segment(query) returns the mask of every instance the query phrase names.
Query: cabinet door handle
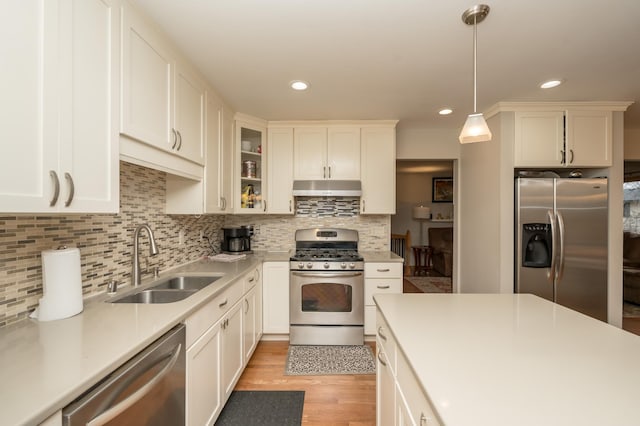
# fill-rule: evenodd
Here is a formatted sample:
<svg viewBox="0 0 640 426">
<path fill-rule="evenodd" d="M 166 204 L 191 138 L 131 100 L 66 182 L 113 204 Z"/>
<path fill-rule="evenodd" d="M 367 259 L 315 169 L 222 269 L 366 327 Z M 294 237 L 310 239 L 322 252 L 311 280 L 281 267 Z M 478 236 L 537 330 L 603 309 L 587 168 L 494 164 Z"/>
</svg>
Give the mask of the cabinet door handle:
<svg viewBox="0 0 640 426">
<path fill-rule="evenodd" d="M 60 186 L 59 180 L 57 175 L 55 171 L 51 170 L 50 171 L 50 177 L 52 178 L 54 185 L 54 190 L 52 198 L 51 198 L 49 206 L 52 207 L 56 204 L 59 196 Z"/>
<path fill-rule="evenodd" d="M 329 166 L 328 169 L 328 176 L 330 180 L 331 178 L 331 166 Z"/>
<path fill-rule="evenodd" d="M 381 325 L 378 329 L 378 335 L 385 341 L 387 340 L 387 336 L 385 336 L 383 332 L 383 328 Z"/>
<path fill-rule="evenodd" d="M 180 132 L 178 131 L 177 130 L 178 140 L 178 145 L 177 150 L 180 151 L 182 144 L 182 137 Z"/>
<path fill-rule="evenodd" d="M 382 365 L 386 367 L 387 365 L 387 364 L 382 358 L 382 352 L 378 352 L 378 357 L 377 357 L 379 361 Z"/>
<path fill-rule="evenodd" d="M 380 289 L 389 289 L 390 287 L 390 285 L 378 285 L 377 288 Z"/>
<path fill-rule="evenodd" d="M 219 306 L 221 308 L 225 307 L 227 305 L 228 301 L 229 300 L 225 299 L 224 302 L 220 303 Z"/>
<path fill-rule="evenodd" d="M 266 212 L 267 210 L 267 200 L 263 200 L 263 212 Z"/>
<path fill-rule="evenodd" d="M 225 210 L 226 205 L 226 201 L 224 197 L 220 197 L 220 202 L 221 210 Z"/>
<path fill-rule="evenodd" d="M 326 166 L 323 166 L 323 178 L 326 179 Z"/>
<path fill-rule="evenodd" d="M 248 280 L 250 284 L 251 283 L 255 281 L 255 276 L 252 277 Z"/>
<path fill-rule="evenodd" d="M 176 149 L 175 148 L 177 144 L 177 134 L 176 130 L 172 128 L 171 131 L 173 136 L 173 140 L 172 149 Z"/>
<path fill-rule="evenodd" d="M 427 424 L 427 419 L 423 412 L 422 414 L 421 412 L 420 421 L 420 426 L 426 426 Z"/>
<path fill-rule="evenodd" d="M 364 213 L 366 209 L 365 208 L 365 201 L 363 198 L 362 203 L 362 212 Z"/>
<path fill-rule="evenodd" d="M 570 158 L 569 163 L 572 164 L 574 160 L 574 153 L 572 149 L 568 150 L 570 151 Z"/>
<path fill-rule="evenodd" d="M 289 211 L 292 212 L 292 201 L 290 198 L 289 203 Z"/>
<path fill-rule="evenodd" d="M 565 151 L 563 150 L 560 151 L 561 155 L 561 164 L 565 164 Z"/>
<path fill-rule="evenodd" d="M 65 172 L 65 178 L 68 182 L 69 184 L 69 194 L 67 199 L 65 202 L 65 207 L 69 207 L 74 197 L 75 188 L 74 187 L 74 183 L 72 177 L 69 173 Z"/>
<path fill-rule="evenodd" d="M 245 313 L 246 314 L 248 313 L 249 309 L 249 303 L 247 299 L 244 300 L 246 308 Z"/>
</svg>

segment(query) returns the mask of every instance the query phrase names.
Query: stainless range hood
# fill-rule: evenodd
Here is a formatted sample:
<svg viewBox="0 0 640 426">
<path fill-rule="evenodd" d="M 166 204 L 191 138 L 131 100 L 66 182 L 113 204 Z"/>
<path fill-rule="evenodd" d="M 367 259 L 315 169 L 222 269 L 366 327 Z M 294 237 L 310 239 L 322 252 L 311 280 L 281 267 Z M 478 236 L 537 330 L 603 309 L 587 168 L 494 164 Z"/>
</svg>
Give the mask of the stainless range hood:
<svg viewBox="0 0 640 426">
<path fill-rule="evenodd" d="M 362 195 L 361 182 L 352 180 L 302 180 L 293 182 L 293 196 L 308 196 L 312 197 L 323 196 L 346 197 L 359 197 Z"/>
</svg>

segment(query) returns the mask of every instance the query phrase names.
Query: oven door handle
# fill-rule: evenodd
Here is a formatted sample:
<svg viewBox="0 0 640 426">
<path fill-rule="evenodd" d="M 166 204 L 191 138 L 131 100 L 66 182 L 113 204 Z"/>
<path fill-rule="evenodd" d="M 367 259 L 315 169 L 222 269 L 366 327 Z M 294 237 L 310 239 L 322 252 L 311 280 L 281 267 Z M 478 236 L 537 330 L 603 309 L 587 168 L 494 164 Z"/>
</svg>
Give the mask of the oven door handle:
<svg viewBox="0 0 640 426">
<path fill-rule="evenodd" d="M 301 277 L 310 278 L 341 278 L 358 277 L 364 274 L 361 272 L 338 272 L 334 273 L 328 272 L 319 273 L 301 272 L 292 272 L 292 275 Z"/>
</svg>

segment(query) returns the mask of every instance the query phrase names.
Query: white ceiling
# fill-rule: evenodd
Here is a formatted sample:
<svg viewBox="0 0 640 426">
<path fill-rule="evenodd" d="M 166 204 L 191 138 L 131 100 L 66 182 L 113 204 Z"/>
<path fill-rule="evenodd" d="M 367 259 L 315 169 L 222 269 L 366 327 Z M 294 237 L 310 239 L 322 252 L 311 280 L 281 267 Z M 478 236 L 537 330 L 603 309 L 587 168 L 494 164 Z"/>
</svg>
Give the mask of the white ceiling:
<svg viewBox="0 0 640 426">
<path fill-rule="evenodd" d="M 269 120 L 310 119 L 400 119 L 401 125 L 413 122 L 440 128 L 461 127 L 472 106 L 472 28 L 461 21 L 462 12 L 476 3 L 471 0 L 131 0 L 151 16 L 205 75 L 218 92 L 235 110 Z M 640 0 L 536 0 L 490 0 L 490 15 L 478 27 L 478 109 L 483 110 L 500 101 L 538 100 L 543 101 L 640 101 Z M 640 128 L 640 105 L 634 103 L 625 115 L 625 126 Z M 287 86 L 294 78 L 309 81 L 312 87 L 305 92 L 295 92 Z M 538 88 L 539 83 L 551 78 L 565 79 L 563 86 L 545 91 Z M 443 106 L 454 108 L 454 114 L 443 118 L 436 113 Z"/>
</svg>

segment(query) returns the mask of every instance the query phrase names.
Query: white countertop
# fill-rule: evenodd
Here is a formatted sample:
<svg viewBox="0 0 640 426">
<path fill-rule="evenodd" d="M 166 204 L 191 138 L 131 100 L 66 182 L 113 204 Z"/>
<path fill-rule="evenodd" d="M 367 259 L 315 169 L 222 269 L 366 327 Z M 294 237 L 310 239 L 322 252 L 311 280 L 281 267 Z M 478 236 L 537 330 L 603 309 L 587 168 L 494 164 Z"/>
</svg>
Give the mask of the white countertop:
<svg viewBox="0 0 640 426">
<path fill-rule="evenodd" d="M 186 299 L 175 303 L 149 305 L 124 303 L 118 304 L 105 303 L 107 294 L 84 300 L 84 312 L 70 318 L 47 322 L 28 320 L 0 329 L 0 425 L 37 424 L 76 398 L 85 390 L 175 326 L 263 259 L 264 252 L 233 263 L 206 261 L 194 262 L 168 271 L 160 276 L 181 273 L 201 274 L 206 273 L 225 274 L 222 278 Z M 118 296 L 130 289 L 127 285 L 118 292 Z M 143 280 L 142 286 L 150 285 L 151 279 Z"/>
<path fill-rule="evenodd" d="M 640 380 L 640 337 L 532 295 L 444 294 L 374 295 L 375 300 L 399 346 L 444 424 L 451 426 L 474 425 L 635 425 L 640 424 L 638 384 Z"/>
<path fill-rule="evenodd" d="M 390 251 L 358 251 L 359 254 L 363 256 L 365 262 L 396 262 L 401 263 L 405 260 L 396 254 Z"/>
</svg>

